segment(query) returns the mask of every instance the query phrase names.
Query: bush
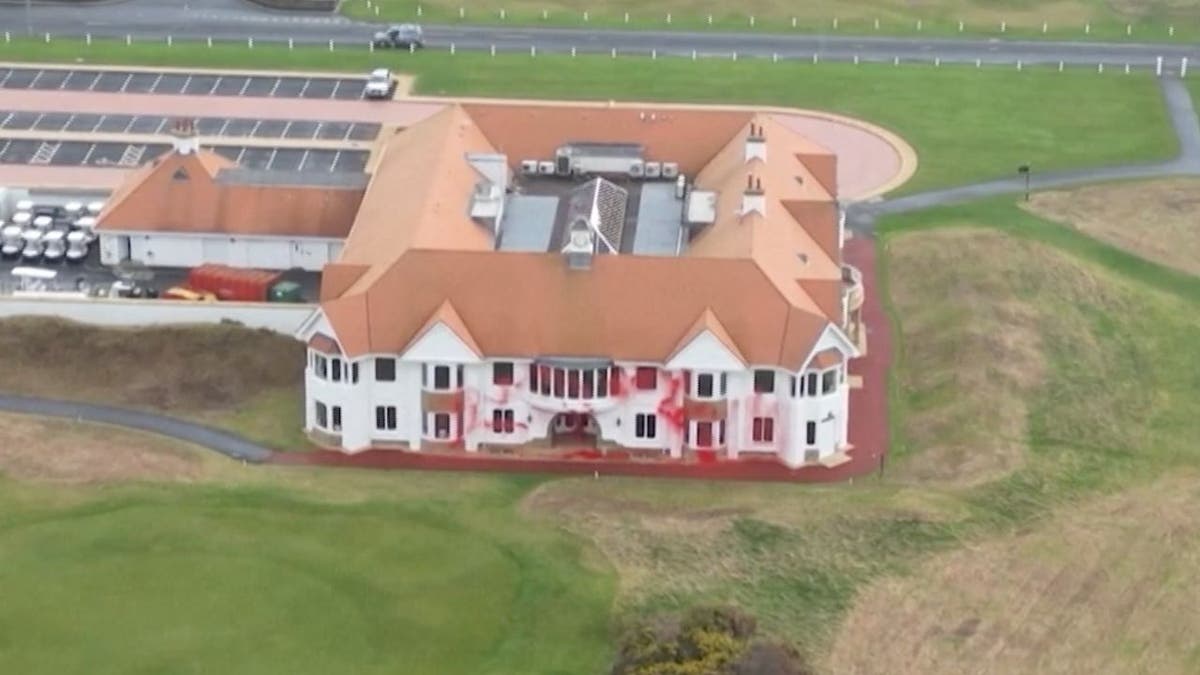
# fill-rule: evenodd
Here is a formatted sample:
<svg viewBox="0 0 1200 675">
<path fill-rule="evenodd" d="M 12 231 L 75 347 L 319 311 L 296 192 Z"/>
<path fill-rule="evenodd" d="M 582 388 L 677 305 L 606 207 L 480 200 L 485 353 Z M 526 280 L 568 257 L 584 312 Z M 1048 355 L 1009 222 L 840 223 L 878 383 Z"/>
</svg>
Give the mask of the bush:
<svg viewBox="0 0 1200 675">
<path fill-rule="evenodd" d="M 811 671 L 796 650 L 785 645 L 753 640 L 757 627 L 755 618 L 734 607 L 718 606 L 693 608 L 682 617 L 660 616 L 641 622 L 630 629 L 621 641 L 611 675 L 810 675 Z"/>
</svg>

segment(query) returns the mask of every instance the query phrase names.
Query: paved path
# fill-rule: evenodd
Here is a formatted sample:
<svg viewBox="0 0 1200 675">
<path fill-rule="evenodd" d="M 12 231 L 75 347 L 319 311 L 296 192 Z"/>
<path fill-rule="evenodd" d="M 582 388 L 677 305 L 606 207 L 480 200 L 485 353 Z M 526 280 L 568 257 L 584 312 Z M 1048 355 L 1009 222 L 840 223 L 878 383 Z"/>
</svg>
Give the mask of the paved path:
<svg viewBox="0 0 1200 675">
<path fill-rule="evenodd" d="M 1063 171 L 1040 173 L 1035 168 L 1030 181 L 1030 191 L 1068 187 L 1077 185 L 1115 180 L 1142 179 L 1172 176 L 1200 176 L 1200 121 L 1187 88 L 1179 78 L 1165 77 L 1159 81 L 1171 122 L 1179 142 L 1180 154 L 1174 159 L 1166 162 L 1120 165 Z M 870 231 L 877 216 L 917 211 L 937 206 L 963 202 L 993 196 L 1022 193 L 1025 189 L 1024 179 L 1017 175 L 1014 168 L 1014 176 L 986 182 L 914 194 L 888 199 L 850 204 L 847 209 L 847 223 L 860 231 Z"/>
<path fill-rule="evenodd" d="M 43 416 L 66 418 L 107 424 L 154 433 L 200 446 L 233 458 L 258 463 L 268 460 L 272 454 L 270 450 L 228 432 L 162 415 L 106 406 L 16 396 L 0 395 L 0 411 Z"/>
<path fill-rule="evenodd" d="M 857 57 L 869 61 L 924 61 L 1004 63 L 1050 63 L 1130 65 L 1150 68 L 1160 55 L 1176 68 L 1181 58 L 1200 59 L 1200 44 L 1158 44 L 886 37 L 749 33 L 619 30 L 574 28 L 449 25 L 426 25 L 426 37 L 432 48 L 446 49 L 453 42 L 459 49 L 486 50 L 494 44 L 498 50 L 528 52 L 532 45 L 542 52 L 608 53 L 613 49 L 625 54 L 649 54 L 653 48 L 661 55 L 690 56 L 693 51 L 705 56 L 753 56 L 809 59 L 815 54 L 826 60 L 850 61 Z M 81 7 L 0 5 L 0 26 L 12 32 L 66 36 L 125 36 L 162 39 L 166 36 L 267 41 L 284 41 L 290 38 L 302 43 L 323 43 L 329 40 L 365 46 L 378 25 L 342 17 L 270 10 L 237 0 L 129 0 Z"/>
</svg>

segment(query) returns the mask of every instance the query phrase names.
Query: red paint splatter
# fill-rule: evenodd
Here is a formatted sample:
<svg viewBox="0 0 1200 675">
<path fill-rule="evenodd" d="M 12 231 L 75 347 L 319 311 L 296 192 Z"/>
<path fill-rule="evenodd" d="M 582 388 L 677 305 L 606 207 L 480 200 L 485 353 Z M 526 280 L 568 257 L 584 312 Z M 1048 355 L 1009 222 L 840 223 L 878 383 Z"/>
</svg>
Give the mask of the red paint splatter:
<svg viewBox="0 0 1200 675">
<path fill-rule="evenodd" d="M 665 390 L 662 397 L 658 403 L 656 411 L 671 431 L 682 432 L 686 423 L 686 415 L 681 399 L 681 394 L 683 390 L 683 376 L 679 374 L 672 374 L 668 376 Z"/>
</svg>

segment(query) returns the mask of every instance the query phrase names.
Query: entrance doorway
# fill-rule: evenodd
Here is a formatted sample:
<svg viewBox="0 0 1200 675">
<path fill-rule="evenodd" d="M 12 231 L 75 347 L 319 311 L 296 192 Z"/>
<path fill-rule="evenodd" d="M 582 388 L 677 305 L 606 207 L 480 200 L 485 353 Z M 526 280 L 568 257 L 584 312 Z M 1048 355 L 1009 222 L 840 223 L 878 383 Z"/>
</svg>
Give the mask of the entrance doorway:
<svg viewBox="0 0 1200 675">
<path fill-rule="evenodd" d="M 590 414 L 584 413 L 560 413 L 553 418 L 550 423 L 550 438 L 553 446 L 570 445 L 576 447 L 582 446 L 589 447 L 595 447 L 599 431 L 598 425 Z"/>
</svg>

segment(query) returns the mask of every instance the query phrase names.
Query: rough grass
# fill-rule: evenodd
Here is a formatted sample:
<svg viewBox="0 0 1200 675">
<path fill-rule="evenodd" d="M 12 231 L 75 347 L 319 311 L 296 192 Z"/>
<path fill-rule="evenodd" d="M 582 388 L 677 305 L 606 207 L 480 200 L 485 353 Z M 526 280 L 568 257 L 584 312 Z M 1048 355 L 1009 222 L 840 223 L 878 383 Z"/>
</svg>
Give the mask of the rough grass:
<svg viewBox="0 0 1200 675">
<path fill-rule="evenodd" d="M 705 601 L 734 601 L 760 616 L 766 630 L 800 645 L 814 660 L 826 659 L 833 644 L 893 639 L 858 628 L 839 629 L 861 589 L 882 579 L 913 578 L 913 584 L 938 584 L 923 571 L 931 555 L 981 546 L 1033 526 L 1053 513 L 1069 513 L 1095 498 L 1200 462 L 1193 440 L 1200 432 L 1200 377 L 1190 365 L 1200 330 L 1200 284 L 1023 212 L 1009 201 L 992 201 L 890 219 L 884 225 L 885 256 L 899 328 L 896 398 L 897 445 L 883 481 L 871 477 L 852 486 L 806 487 L 583 479 L 546 484 L 526 501 L 526 509 L 561 521 L 604 551 L 619 571 L 618 615 L 626 616 Z M 1141 664 L 1186 657 L 1187 646 L 1153 641 Z M 1010 590 L 994 583 L 983 591 L 1000 598 Z M 1171 650 L 1171 657 L 1151 656 L 1155 650 Z"/>
<path fill-rule="evenodd" d="M 906 0 L 818 0 L 798 4 L 781 0 L 744 0 L 734 5 L 713 0 L 665 0 L 650 7 L 630 0 L 375 0 L 369 8 L 365 0 L 349 0 L 342 5 L 343 12 L 354 17 L 459 22 L 459 7 L 466 8 L 466 22 L 520 25 L 616 26 L 633 29 L 694 29 L 710 27 L 707 17 L 712 14 L 714 30 L 835 32 L 847 34 L 958 35 L 958 21 L 965 21 L 964 35 L 1000 35 L 1000 22 L 1006 22 L 1004 35 L 1072 39 L 1188 40 L 1200 35 L 1195 26 L 1200 16 L 1200 4 L 1192 0 L 1117 0 L 1059 0 L 1052 2 L 965 0 L 928 0 L 917 3 Z M 1134 36 L 1126 36 L 1125 25 L 1134 24 Z M 1168 26 L 1175 26 L 1175 36 L 1168 35 Z M 1091 23 L 1091 33 L 1083 32 L 1086 23 Z M 589 11 L 588 23 L 583 21 L 583 11 Z M 502 8 L 507 14 L 502 21 L 498 14 Z M 629 24 L 624 23 L 624 13 L 630 13 Z M 922 20 L 919 32 L 915 22 Z M 751 27 L 749 16 L 756 17 Z M 836 31 L 832 22 L 839 19 Z"/>
<path fill-rule="evenodd" d="M 1088 235 L 1151 261 L 1191 274 L 1200 275 L 1200 229 L 1197 225 L 1197 216 L 1200 212 L 1200 179 L 1181 179 L 1097 185 L 1073 190 L 1038 193 L 1028 205 L 1029 210 L 1043 217 L 1066 224 Z"/>
<path fill-rule="evenodd" d="M 0 478 L 0 583 L 5 588 L 0 610 L 0 672 L 56 675 L 179 671 L 298 675 L 329 672 L 442 674 L 599 673 L 608 659 L 611 569 L 559 531 L 522 520 L 511 507 L 529 483 L 518 478 L 427 474 L 373 474 L 246 467 L 224 462 L 209 466 L 195 482 L 67 488 Z"/>
<path fill-rule="evenodd" d="M 28 317 L 0 320 L 0 391 L 11 393 L 147 409 L 225 427 L 270 446 L 293 450 L 305 447 L 301 436 L 304 346 L 293 339 L 274 333 L 224 325 L 122 329 L 102 328 L 66 321 Z"/>
<path fill-rule="evenodd" d="M 489 55 L 431 50 L 416 54 L 372 54 L 360 49 L 295 49 L 224 44 L 210 49 L 192 43 L 168 48 L 161 44 L 96 42 L 90 47 L 64 40 L 50 43 L 18 41 L 0 45 L 0 60 L 63 61 L 191 67 L 244 67 L 364 72 L 370 67 L 385 66 L 417 76 L 415 92 L 428 95 L 712 102 L 779 105 L 832 111 L 866 119 L 898 133 L 919 152 L 919 171 L 902 191 L 942 187 L 1010 175 L 1021 163 L 1047 170 L 1168 159 L 1178 150 L 1155 79 L 1147 74 L 1097 74 L 1094 69 L 1068 69 L 1064 74 L 1045 68 L 953 67 L 829 64 L 744 59 L 706 59 L 699 62 L 678 58 L 538 56 L 534 63 L 527 54 Z"/>
<path fill-rule="evenodd" d="M 1200 497 L 1194 472 L 1061 512 L 1032 532 L 1001 538 L 933 558 L 907 578 L 885 580 L 863 591 L 846 621 L 830 660 L 830 672 L 848 675 L 881 673 L 936 675 L 968 672 L 984 674 L 1039 673 L 1048 675 L 1154 673 L 1183 675 L 1200 671 L 1200 614 L 1194 610 L 1200 599 Z"/>
</svg>

